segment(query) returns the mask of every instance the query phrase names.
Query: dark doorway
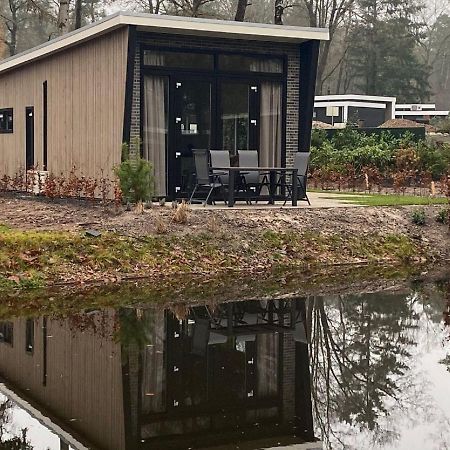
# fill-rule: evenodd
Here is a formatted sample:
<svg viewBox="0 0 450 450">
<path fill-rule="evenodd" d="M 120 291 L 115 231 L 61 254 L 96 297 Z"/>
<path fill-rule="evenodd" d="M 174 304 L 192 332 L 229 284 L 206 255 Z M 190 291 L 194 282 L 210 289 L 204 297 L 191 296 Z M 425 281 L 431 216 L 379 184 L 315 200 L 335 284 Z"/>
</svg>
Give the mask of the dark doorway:
<svg viewBox="0 0 450 450">
<path fill-rule="evenodd" d="M 26 107 L 25 115 L 26 131 L 26 170 L 33 168 L 35 164 L 34 157 L 34 107 Z"/>
</svg>

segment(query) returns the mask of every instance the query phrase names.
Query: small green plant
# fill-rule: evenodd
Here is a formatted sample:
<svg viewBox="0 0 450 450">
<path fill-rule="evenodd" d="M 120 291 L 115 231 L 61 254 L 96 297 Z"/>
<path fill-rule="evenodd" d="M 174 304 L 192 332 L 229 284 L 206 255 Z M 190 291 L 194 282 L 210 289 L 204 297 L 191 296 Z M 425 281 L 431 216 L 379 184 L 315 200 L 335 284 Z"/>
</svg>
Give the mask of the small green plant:
<svg viewBox="0 0 450 450">
<path fill-rule="evenodd" d="M 443 224 L 447 224 L 449 220 L 449 209 L 443 208 L 438 213 L 436 217 L 436 222 Z"/>
<path fill-rule="evenodd" d="M 426 216 L 425 211 L 422 207 L 421 209 L 417 209 L 413 211 L 412 216 L 412 222 L 417 225 L 421 226 L 425 225 L 426 221 Z"/>
<path fill-rule="evenodd" d="M 153 169 L 152 164 L 148 161 L 139 157 L 134 157 L 130 158 L 130 149 L 127 143 L 122 144 L 122 156 L 123 160 L 121 164 L 114 169 L 115 173 L 119 180 L 121 192 L 124 200 L 135 203 L 146 202 L 152 198 L 154 182 L 152 173 Z M 131 144 L 138 148 L 140 144 L 136 141 Z"/>
</svg>

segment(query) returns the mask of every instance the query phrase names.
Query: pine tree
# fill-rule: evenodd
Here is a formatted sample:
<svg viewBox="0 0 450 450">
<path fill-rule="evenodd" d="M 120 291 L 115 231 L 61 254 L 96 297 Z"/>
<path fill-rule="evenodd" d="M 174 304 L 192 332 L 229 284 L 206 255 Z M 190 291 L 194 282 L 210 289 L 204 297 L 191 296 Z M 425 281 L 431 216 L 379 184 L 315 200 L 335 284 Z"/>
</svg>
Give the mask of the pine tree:
<svg viewBox="0 0 450 450">
<path fill-rule="evenodd" d="M 414 20 L 421 9 L 421 5 L 415 1 L 403 0 L 391 0 L 387 2 L 379 0 L 359 0 L 358 4 L 359 10 L 358 18 L 350 34 L 349 65 L 355 79 L 355 87 L 366 95 L 387 95 L 396 96 L 399 101 L 412 102 L 418 102 L 428 100 L 430 90 L 428 81 L 429 69 L 419 58 L 417 50 L 417 42 L 424 37 L 421 31 L 421 24 Z"/>
</svg>

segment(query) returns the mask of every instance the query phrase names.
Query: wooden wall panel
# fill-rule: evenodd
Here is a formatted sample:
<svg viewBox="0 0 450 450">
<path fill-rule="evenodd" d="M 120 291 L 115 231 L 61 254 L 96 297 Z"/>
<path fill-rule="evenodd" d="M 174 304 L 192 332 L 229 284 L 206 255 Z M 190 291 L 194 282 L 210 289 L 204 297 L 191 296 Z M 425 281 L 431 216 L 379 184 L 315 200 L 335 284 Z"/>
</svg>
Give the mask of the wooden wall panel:
<svg viewBox="0 0 450 450">
<path fill-rule="evenodd" d="M 6 73 L 0 76 L 0 108 L 14 107 L 14 134 L 0 134 L 0 177 L 5 174 L 12 175 L 25 166 L 25 108 L 33 105 L 35 109 L 35 161 L 42 169 L 43 149 L 43 81 L 48 80 L 48 170 L 57 175 L 62 172 L 69 172 L 74 165 L 84 176 L 99 177 L 102 169 L 109 175 L 114 165 L 120 163 L 125 98 L 128 28 L 122 28 L 75 47 Z"/>
<path fill-rule="evenodd" d="M 109 450 L 124 450 L 125 440 L 121 347 L 113 338 L 115 327 L 115 312 L 111 310 L 91 317 L 97 325 L 102 327 L 102 331 L 95 332 L 90 328 L 78 330 L 70 319 L 47 321 L 47 383 L 43 385 L 43 319 L 35 319 L 35 345 L 33 355 L 25 351 L 26 319 L 14 319 L 14 345 L 0 343 L 0 376 L 6 379 L 11 388 L 15 388 L 25 393 L 35 402 L 37 407 L 41 406 L 51 415 L 54 420 L 69 432 L 73 430 L 100 449 Z"/>
</svg>

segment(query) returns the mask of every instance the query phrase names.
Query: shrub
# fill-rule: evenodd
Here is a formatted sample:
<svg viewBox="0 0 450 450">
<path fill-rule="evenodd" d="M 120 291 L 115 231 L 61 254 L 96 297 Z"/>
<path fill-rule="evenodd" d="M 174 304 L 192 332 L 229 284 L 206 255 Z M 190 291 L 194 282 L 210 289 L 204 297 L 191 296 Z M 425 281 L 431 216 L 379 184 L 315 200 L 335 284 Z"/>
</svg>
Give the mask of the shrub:
<svg viewBox="0 0 450 450">
<path fill-rule="evenodd" d="M 323 129 L 314 129 L 312 130 L 311 141 L 311 146 L 314 147 L 321 147 L 327 139 L 327 132 Z"/>
<path fill-rule="evenodd" d="M 450 209 L 448 209 L 442 208 L 438 213 L 436 217 L 436 221 L 439 223 L 446 224 L 449 222 Z"/>
<path fill-rule="evenodd" d="M 443 133 L 450 133 L 450 116 L 448 116 L 448 117 L 436 119 L 432 121 L 432 125 L 436 127 L 437 131 Z"/>
<path fill-rule="evenodd" d="M 123 161 L 114 171 L 120 182 L 120 187 L 124 200 L 136 203 L 141 202 L 145 202 L 151 198 L 153 194 L 153 184 L 152 166 L 150 162 L 139 157 L 131 158 L 129 156 L 129 149 L 127 144 L 123 144 Z"/>
<path fill-rule="evenodd" d="M 422 208 L 421 208 L 413 211 L 412 216 L 412 222 L 417 225 L 421 226 L 425 225 L 426 221 L 426 217 L 425 210 Z"/>
<path fill-rule="evenodd" d="M 379 135 L 368 135 L 351 128 L 346 128 L 336 133 L 331 140 L 324 139 L 324 135 L 315 130 L 311 152 L 310 169 L 315 185 L 319 182 L 324 183 L 324 176 L 329 180 L 334 177 L 341 183 L 345 178 L 349 181 L 362 179 L 366 176 L 368 167 L 372 168 L 377 174 L 376 178 L 380 183 L 384 180 L 394 181 L 398 188 L 406 189 L 410 184 L 414 186 L 428 184 L 433 180 L 437 181 L 447 172 L 450 166 L 450 145 L 441 143 L 434 144 L 426 141 L 415 142 L 412 133 L 406 133 L 399 138 L 388 132 L 384 132 Z M 334 175 L 330 179 L 330 173 Z"/>
</svg>

